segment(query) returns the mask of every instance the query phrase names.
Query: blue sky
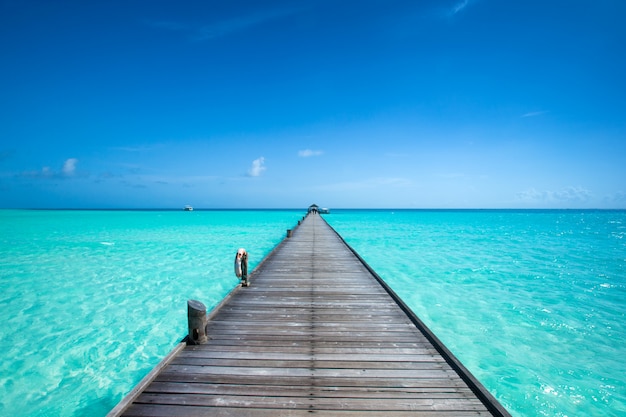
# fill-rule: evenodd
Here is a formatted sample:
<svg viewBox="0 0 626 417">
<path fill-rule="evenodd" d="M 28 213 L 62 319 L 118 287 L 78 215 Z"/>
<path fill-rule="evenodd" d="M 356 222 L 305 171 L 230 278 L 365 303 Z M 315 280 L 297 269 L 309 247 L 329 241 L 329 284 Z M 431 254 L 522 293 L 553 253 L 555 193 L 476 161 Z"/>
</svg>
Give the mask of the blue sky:
<svg viewBox="0 0 626 417">
<path fill-rule="evenodd" d="M 178 208 L 188 204 L 201 208 L 301 208 L 313 203 L 332 208 L 626 208 L 626 2 L 619 0 L 579 0 L 267 1 L 96 1 L 0 0 L 0 208 Z"/>
</svg>

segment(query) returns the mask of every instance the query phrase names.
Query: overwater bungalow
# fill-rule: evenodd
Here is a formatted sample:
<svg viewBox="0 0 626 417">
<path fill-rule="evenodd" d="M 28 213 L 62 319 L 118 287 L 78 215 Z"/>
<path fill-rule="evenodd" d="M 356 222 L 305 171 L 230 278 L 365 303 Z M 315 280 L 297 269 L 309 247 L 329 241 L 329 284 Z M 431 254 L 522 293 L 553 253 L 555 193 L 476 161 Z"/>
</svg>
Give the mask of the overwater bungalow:
<svg viewBox="0 0 626 417">
<path fill-rule="evenodd" d="M 319 208 L 319 206 L 315 204 L 312 204 L 308 209 L 308 213 L 314 213 L 325 214 L 329 214 L 330 212 L 331 211 L 327 208 Z"/>
</svg>

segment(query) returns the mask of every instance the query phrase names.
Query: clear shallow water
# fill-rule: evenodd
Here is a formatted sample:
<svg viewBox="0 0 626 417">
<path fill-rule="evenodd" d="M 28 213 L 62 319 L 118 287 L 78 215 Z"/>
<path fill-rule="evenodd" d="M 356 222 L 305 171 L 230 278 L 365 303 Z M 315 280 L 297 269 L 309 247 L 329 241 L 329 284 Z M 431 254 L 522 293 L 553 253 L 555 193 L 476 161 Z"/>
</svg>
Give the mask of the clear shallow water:
<svg viewBox="0 0 626 417">
<path fill-rule="evenodd" d="M 626 211 L 336 211 L 325 218 L 393 288 L 398 294 L 490 391 L 516 416 L 626 416 L 626 221 Z"/>
<path fill-rule="evenodd" d="M 626 347 L 626 211 L 413 211 L 337 210 L 325 218 L 392 287 L 514 416 L 626 416 Z M 302 217 L 304 211 L 7 211 L 0 211 L 0 352 L 0 415 L 31 416 L 104 416 L 186 333 L 186 299 L 195 298 L 212 308 L 238 283 L 231 269 L 235 250 L 242 245 L 250 251 L 252 269 Z"/>
<path fill-rule="evenodd" d="M 200 299 L 210 310 L 239 282 L 233 273 L 232 261 L 238 247 L 243 246 L 249 251 L 251 269 L 279 242 L 304 213 L 293 211 L 202 211 L 186 212 L 180 211 L 0 211 L 0 323 L 0 416 L 104 416 L 148 372 L 162 359 L 187 332 L 187 299 Z"/>
</svg>

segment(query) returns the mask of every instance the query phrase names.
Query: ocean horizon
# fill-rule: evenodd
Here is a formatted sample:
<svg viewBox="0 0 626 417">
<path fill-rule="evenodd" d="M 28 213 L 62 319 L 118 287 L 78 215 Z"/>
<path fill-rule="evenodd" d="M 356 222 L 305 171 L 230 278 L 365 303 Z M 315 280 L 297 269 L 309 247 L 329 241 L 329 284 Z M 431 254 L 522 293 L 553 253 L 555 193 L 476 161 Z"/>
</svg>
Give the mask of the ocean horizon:
<svg viewBox="0 0 626 417">
<path fill-rule="evenodd" d="M 361 256 L 514 416 L 626 415 L 624 348 L 626 304 L 626 210 L 604 209 L 334 209 L 324 217 Z M 176 209 L 0 209 L 0 312 L 3 359 L 0 369 L 0 415 L 104 416 L 133 386 L 163 358 L 186 333 L 186 299 L 199 299 L 211 310 L 239 283 L 232 271 L 232 255 L 242 245 L 250 252 L 252 269 L 284 238 L 286 230 L 294 227 L 307 209 L 196 209 L 186 212 Z"/>
</svg>

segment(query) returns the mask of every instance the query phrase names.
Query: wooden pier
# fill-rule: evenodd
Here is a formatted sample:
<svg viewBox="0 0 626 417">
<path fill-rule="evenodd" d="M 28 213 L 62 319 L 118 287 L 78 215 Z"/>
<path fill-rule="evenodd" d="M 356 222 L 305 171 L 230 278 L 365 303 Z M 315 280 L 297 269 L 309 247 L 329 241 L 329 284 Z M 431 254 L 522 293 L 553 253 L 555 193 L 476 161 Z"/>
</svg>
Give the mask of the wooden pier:
<svg viewBox="0 0 626 417">
<path fill-rule="evenodd" d="M 251 286 L 237 288 L 208 316 L 207 344 L 187 346 L 182 342 L 108 416 L 307 416 L 313 414 L 323 416 L 430 416 L 435 417 L 510 416 L 505 410 L 325 221 L 319 214 L 309 214 L 269 256 L 251 273 Z"/>
</svg>

